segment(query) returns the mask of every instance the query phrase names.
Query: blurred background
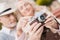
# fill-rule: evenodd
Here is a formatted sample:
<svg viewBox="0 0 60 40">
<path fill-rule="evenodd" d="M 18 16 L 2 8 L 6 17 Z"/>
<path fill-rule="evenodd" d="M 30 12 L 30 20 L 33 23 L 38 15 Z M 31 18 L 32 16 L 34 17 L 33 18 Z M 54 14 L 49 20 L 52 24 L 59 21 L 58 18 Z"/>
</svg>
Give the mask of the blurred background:
<svg viewBox="0 0 60 40">
<path fill-rule="evenodd" d="M 0 4 L 2 2 L 7 2 L 5 3 L 9 4 L 10 7 L 14 8 L 15 7 L 15 3 L 19 0 L 0 0 Z"/>
</svg>

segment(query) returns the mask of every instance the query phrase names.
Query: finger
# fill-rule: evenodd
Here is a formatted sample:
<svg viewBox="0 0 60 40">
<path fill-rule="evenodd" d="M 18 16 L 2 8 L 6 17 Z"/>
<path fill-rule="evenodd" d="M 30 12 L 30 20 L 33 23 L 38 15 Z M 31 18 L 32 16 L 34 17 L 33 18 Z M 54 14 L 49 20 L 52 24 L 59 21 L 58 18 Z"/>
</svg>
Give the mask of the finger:
<svg viewBox="0 0 60 40">
<path fill-rule="evenodd" d="M 41 38 L 44 28 L 42 28 L 38 34 L 39 37 Z M 43 26 L 42 25 L 42 27 L 43 27 Z"/>
<path fill-rule="evenodd" d="M 52 17 L 49 18 L 44 22 L 47 23 L 52 21 Z"/>
<path fill-rule="evenodd" d="M 25 20 L 29 21 L 32 17 L 33 16 L 28 16 L 24 17 Z"/>
<path fill-rule="evenodd" d="M 21 29 L 26 33 L 29 32 L 31 32 L 34 27 L 37 23 L 38 22 L 33 23 L 31 26 L 28 22 L 24 28 Z"/>
<path fill-rule="evenodd" d="M 35 25 L 39 24 L 37 22 L 33 23 L 30 27 L 29 32 L 30 35 L 34 33 L 32 31 L 35 26 Z"/>
<path fill-rule="evenodd" d="M 23 20 L 28 21 L 33 17 L 31 16 L 27 16 L 26 17 L 22 17 L 19 19 Z"/>
<path fill-rule="evenodd" d="M 27 24 L 31 17 L 31 16 L 28 17 L 27 15 L 26 17 L 22 17 L 20 21 L 23 26 L 23 27 Z"/>
<path fill-rule="evenodd" d="M 53 28 L 57 28 L 58 29 L 59 28 L 57 22 L 55 20 L 51 20 L 50 22 L 43 24 L 46 26 L 49 26 Z M 49 27 L 47 27 L 47 28 L 48 28 Z"/>
<path fill-rule="evenodd" d="M 55 18 L 60 18 L 60 13 L 55 15 L 57 17 Z"/>
<path fill-rule="evenodd" d="M 28 21 L 24 20 L 26 19 L 21 18 L 21 20 L 20 18 L 17 24 L 17 29 L 19 29 L 23 27 L 25 27 L 25 25 L 26 25 Z"/>
<path fill-rule="evenodd" d="M 31 25 L 31 29 L 30 30 L 32 31 L 34 27 L 39 23 L 36 22 Z"/>
<path fill-rule="evenodd" d="M 43 31 L 43 26 L 42 26 L 36 31 L 36 35 L 40 34 L 41 35 Z"/>
<path fill-rule="evenodd" d="M 39 27 L 40 27 L 41 23 L 38 23 L 33 29 L 32 31 L 35 33 Z"/>
<path fill-rule="evenodd" d="M 60 15 L 60 13 L 54 13 L 55 17 L 56 16 Z"/>
<path fill-rule="evenodd" d="M 55 11 L 53 11 L 53 14 L 56 15 L 59 11 L 60 13 L 60 9 L 59 9 Z"/>
<path fill-rule="evenodd" d="M 56 16 L 56 17 L 60 15 L 60 13 L 58 13 L 54 15 Z"/>
<path fill-rule="evenodd" d="M 55 18 L 59 18 L 60 20 L 60 15 L 59 15 Z"/>
<path fill-rule="evenodd" d="M 19 36 L 20 36 L 23 32 L 21 29 L 16 31 L 18 37 Z"/>
<path fill-rule="evenodd" d="M 21 27 L 25 27 L 25 25 L 26 25 L 28 21 L 23 19 L 19 21 L 21 22 L 20 23 Z"/>
<path fill-rule="evenodd" d="M 46 19 L 51 18 L 51 16 L 47 16 Z"/>
</svg>

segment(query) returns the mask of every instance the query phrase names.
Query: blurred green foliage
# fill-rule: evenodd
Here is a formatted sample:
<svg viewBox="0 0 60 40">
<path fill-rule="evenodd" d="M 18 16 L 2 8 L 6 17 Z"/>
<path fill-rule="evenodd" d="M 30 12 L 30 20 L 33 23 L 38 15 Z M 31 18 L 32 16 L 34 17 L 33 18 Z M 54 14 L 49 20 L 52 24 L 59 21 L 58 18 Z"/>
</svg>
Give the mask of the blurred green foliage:
<svg viewBox="0 0 60 40">
<path fill-rule="evenodd" d="M 2 28 L 2 23 L 0 23 L 0 31 Z"/>
<path fill-rule="evenodd" d="M 44 5 L 48 6 L 55 0 L 33 0 L 37 3 L 36 4 L 40 5 Z"/>
</svg>

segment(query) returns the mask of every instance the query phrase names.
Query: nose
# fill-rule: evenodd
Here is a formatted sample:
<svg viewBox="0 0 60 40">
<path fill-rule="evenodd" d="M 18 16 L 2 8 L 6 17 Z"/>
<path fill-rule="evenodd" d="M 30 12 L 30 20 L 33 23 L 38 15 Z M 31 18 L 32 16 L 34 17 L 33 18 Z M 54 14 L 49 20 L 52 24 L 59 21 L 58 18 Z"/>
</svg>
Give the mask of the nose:
<svg viewBox="0 0 60 40">
<path fill-rule="evenodd" d="M 15 16 L 11 15 L 10 17 L 10 21 L 13 22 L 17 21 L 16 20 Z"/>
<path fill-rule="evenodd" d="M 27 8 L 24 10 L 29 11 L 30 11 L 30 8 Z"/>
</svg>

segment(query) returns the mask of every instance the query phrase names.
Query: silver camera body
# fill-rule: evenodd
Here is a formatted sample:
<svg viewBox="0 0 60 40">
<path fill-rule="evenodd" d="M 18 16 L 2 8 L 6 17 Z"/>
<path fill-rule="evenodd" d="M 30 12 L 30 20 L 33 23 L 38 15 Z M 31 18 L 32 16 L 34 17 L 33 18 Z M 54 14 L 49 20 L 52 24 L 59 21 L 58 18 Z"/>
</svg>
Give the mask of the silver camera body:
<svg viewBox="0 0 60 40">
<path fill-rule="evenodd" d="M 42 12 L 37 12 L 35 15 L 37 21 L 38 19 L 38 22 L 45 22 L 47 15 L 46 13 Z"/>
<path fill-rule="evenodd" d="M 49 14 L 47 14 L 43 11 L 38 11 L 40 12 L 36 12 L 34 16 L 32 17 L 30 21 L 31 21 L 31 24 L 35 22 L 36 22 L 40 23 L 38 22 L 43 23 L 45 22 L 48 15 Z"/>
</svg>

